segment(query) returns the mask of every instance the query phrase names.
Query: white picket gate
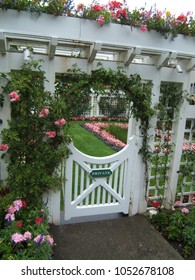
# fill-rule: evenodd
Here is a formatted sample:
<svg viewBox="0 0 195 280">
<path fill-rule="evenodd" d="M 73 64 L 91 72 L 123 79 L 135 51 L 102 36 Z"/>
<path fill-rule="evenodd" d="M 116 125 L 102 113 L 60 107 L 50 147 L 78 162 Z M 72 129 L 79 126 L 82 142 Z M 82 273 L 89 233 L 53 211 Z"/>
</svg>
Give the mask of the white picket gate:
<svg viewBox="0 0 195 280">
<path fill-rule="evenodd" d="M 104 157 L 94 157 L 84 154 L 75 148 L 72 142 L 69 146 L 71 153 L 66 161 L 65 172 L 66 179 L 64 183 L 64 220 L 68 220 L 71 218 L 76 217 L 96 215 L 116 213 L 120 213 L 128 214 L 129 212 L 130 197 L 133 171 L 133 163 L 135 159 L 135 138 L 131 136 L 125 148 L 113 155 Z"/>
</svg>

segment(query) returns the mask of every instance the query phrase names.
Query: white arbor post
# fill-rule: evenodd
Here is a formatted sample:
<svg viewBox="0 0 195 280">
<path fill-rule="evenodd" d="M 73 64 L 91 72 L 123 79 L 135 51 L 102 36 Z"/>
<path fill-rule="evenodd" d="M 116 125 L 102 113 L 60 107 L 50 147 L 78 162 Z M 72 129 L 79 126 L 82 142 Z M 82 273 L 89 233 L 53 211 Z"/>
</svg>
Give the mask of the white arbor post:
<svg viewBox="0 0 195 280">
<path fill-rule="evenodd" d="M 145 171 L 144 164 L 142 158 L 142 157 L 139 153 L 139 151 L 142 145 L 142 137 L 141 137 L 139 128 L 140 124 L 135 119 L 131 118 L 129 119 L 128 134 L 128 140 L 132 135 L 133 137 L 134 134 L 136 143 L 135 147 L 134 156 L 133 170 L 132 185 L 131 193 L 130 198 L 131 198 L 130 205 L 129 215 L 131 216 L 136 214 L 139 213 L 143 213 L 146 211 L 145 190 L 144 169 Z"/>
<path fill-rule="evenodd" d="M 43 200 L 45 204 L 48 209 L 49 213 L 49 223 L 54 223 L 52 224 L 59 225 L 60 223 L 60 199 L 61 195 L 60 190 L 56 191 L 49 191 L 49 192 L 44 194 L 43 196 Z"/>
<path fill-rule="evenodd" d="M 181 158 L 184 139 L 184 133 L 188 108 L 188 103 L 185 99 L 184 102 L 181 107 L 179 113 L 178 111 L 177 121 L 174 126 L 173 128 L 174 132 L 173 137 L 173 143 L 175 143 L 174 147 L 173 148 L 173 156 L 170 164 L 169 181 L 166 186 L 165 189 L 165 194 L 164 207 L 168 209 L 170 209 L 174 202 L 175 202 L 175 198 L 177 187 L 178 177 L 178 173 L 180 166 L 180 160 Z"/>
</svg>

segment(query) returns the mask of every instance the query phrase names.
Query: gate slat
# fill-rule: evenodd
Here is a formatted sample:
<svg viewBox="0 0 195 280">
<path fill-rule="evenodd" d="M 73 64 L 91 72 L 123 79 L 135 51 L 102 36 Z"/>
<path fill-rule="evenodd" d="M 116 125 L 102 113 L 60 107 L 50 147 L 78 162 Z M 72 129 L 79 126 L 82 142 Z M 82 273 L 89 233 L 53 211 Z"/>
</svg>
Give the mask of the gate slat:
<svg viewBox="0 0 195 280">
<path fill-rule="evenodd" d="M 84 169 L 81 169 L 81 173 L 80 184 L 80 194 L 82 194 L 84 189 L 84 173 L 85 173 Z M 81 202 L 81 207 L 83 204 L 83 199 Z"/>
<path fill-rule="evenodd" d="M 78 175 L 79 177 L 78 172 L 78 165 L 79 164 L 75 163 L 75 169 L 74 184 L 74 199 L 75 201 L 78 195 Z"/>
<path fill-rule="evenodd" d="M 125 161 L 121 164 L 120 169 L 120 177 L 119 184 L 118 193 L 122 198 L 122 191 L 124 184 L 124 167 L 126 163 L 126 161 Z"/>
</svg>

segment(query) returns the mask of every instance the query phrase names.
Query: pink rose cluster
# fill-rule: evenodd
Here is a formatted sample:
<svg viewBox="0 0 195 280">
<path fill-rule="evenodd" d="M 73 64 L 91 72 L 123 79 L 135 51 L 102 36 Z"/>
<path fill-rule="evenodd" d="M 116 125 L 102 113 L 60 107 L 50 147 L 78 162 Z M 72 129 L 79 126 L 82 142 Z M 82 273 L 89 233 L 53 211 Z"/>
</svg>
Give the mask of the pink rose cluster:
<svg viewBox="0 0 195 280">
<path fill-rule="evenodd" d="M 172 208 L 172 210 L 175 210 L 175 207 L 183 207 L 181 210 L 182 213 L 184 214 L 188 214 L 190 212 L 188 208 L 184 207 L 183 208 L 184 204 L 180 201 L 179 200 L 175 202 Z"/>
<path fill-rule="evenodd" d="M 12 205 L 8 208 L 8 212 L 5 217 L 6 220 L 11 221 L 15 220 L 15 212 L 19 211 L 22 207 L 26 207 L 27 203 L 26 205 L 26 202 L 20 199 L 19 200 L 15 200 Z"/>
<path fill-rule="evenodd" d="M 46 106 L 44 109 L 43 107 L 39 114 L 40 119 L 41 118 L 44 118 L 48 116 L 49 114 L 49 110 Z M 55 125 L 60 127 L 61 126 L 65 125 L 66 123 L 66 121 L 63 117 L 62 119 L 56 120 L 54 123 Z M 55 138 L 56 136 L 56 131 L 48 131 L 44 133 L 46 134 L 45 135 L 49 138 Z"/>
<path fill-rule="evenodd" d="M 20 97 L 16 91 L 12 91 L 9 95 L 11 99 L 10 101 L 13 102 L 19 101 L 20 99 Z M 46 118 L 49 114 L 49 109 L 47 107 L 43 107 L 45 108 L 42 108 L 39 114 L 39 117 L 42 118 Z M 57 126 L 62 126 L 66 124 L 66 120 L 63 118 L 58 120 L 57 120 L 53 123 Z M 49 131 L 44 134 L 48 137 L 51 138 L 57 137 L 56 136 L 56 132 L 54 131 Z M 5 151 L 9 148 L 7 144 L 1 144 L 0 147 L 0 151 Z"/>
</svg>

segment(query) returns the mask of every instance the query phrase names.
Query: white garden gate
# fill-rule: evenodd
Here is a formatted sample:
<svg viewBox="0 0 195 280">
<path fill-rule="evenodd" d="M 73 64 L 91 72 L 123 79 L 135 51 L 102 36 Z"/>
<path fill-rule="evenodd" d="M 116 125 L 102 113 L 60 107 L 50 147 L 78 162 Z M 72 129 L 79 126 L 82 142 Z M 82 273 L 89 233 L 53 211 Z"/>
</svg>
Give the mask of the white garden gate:
<svg viewBox="0 0 195 280">
<path fill-rule="evenodd" d="M 120 213 L 129 214 L 130 195 L 132 190 L 133 161 L 135 161 L 135 138 L 131 136 L 126 147 L 117 153 L 110 156 L 102 157 L 94 157 L 84 154 L 75 148 L 72 142 L 69 146 L 71 153 L 66 161 L 66 165 L 64 166 L 66 179 L 63 186 L 64 196 L 64 220 L 68 220 L 71 218 L 76 217 L 96 215 L 116 213 Z"/>
</svg>

